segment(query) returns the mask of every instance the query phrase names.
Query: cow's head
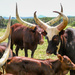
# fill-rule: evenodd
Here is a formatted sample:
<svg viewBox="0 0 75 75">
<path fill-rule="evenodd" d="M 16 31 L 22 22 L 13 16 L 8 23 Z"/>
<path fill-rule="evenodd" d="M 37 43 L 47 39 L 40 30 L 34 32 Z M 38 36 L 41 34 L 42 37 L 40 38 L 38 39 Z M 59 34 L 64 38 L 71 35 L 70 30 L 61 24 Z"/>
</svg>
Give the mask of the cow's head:
<svg viewBox="0 0 75 75">
<path fill-rule="evenodd" d="M 1 37 L 0 38 L 0 42 L 2 42 L 6 39 L 8 38 L 8 35 L 9 37 L 8 43 L 7 47 L 2 57 L 1 59 L 0 57 L 0 67 L 4 65 L 7 60 L 9 56 L 10 44 L 11 39 L 10 41 L 11 37 L 10 39 L 9 32 L 10 34 L 10 17 L 9 20 L 5 34 Z"/>
<path fill-rule="evenodd" d="M 60 54 L 57 54 L 57 58 L 58 56 L 60 63 L 61 61 L 61 67 L 65 74 L 65 71 L 71 70 L 75 70 L 75 65 L 70 59 L 70 58 L 64 55 L 65 56 L 61 56 Z"/>
<path fill-rule="evenodd" d="M 61 43 L 59 37 L 59 33 L 66 27 L 68 23 L 68 19 L 64 14 L 60 12 L 54 11 L 55 12 L 59 14 L 63 17 L 63 22 L 58 25 L 54 27 L 50 26 L 47 24 L 43 22 L 38 18 L 37 19 L 36 12 L 34 13 L 34 17 L 35 21 L 40 27 L 46 31 L 48 39 L 48 47 L 46 51 L 46 53 L 50 54 L 53 53 L 55 52 L 53 51 L 57 51 L 57 54 L 60 48 Z"/>
</svg>

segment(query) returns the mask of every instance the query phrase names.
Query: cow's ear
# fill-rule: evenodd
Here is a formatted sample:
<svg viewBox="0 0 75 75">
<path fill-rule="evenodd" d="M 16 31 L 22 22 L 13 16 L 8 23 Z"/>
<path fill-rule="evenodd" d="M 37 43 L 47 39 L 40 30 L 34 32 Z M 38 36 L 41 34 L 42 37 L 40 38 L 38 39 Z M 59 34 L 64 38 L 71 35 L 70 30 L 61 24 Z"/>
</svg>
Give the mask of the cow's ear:
<svg viewBox="0 0 75 75">
<path fill-rule="evenodd" d="M 61 30 L 63 31 L 59 32 L 59 35 L 63 35 L 65 32 L 65 30 Z"/>
<path fill-rule="evenodd" d="M 41 33 L 43 34 L 42 35 L 46 36 L 47 34 L 47 32 L 45 31 Z"/>
<path fill-rule="evenodd" d="M 38 29 L 37 28 L 36 26 L 34 30 L 30 30 L 33 32 L 34 32 Z"/>
<path fill-rule="evenodd" d="M 37 27 L 35 27 L 34 31 L 36 31 Z"/>
<path fill-rule="evenodd" d="M 59 54 L 57 54 L 57 56 L 62 63 L 63 61 L 63 56 L 62 56 Z"/>
</svg>

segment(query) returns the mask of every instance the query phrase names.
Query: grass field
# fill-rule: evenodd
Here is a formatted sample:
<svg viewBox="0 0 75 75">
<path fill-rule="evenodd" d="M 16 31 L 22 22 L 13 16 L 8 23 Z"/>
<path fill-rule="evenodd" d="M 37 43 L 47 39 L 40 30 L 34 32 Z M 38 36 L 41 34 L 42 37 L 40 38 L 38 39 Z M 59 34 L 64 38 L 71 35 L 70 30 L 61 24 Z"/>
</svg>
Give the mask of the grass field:
<svg viewBox="0 0 75 75">
<path fill-rule="evenodd" d="M 36 49 L 34 54 L 34 58 L 39 59 L 45 59 L 49 58 L 53 59 L 57 59 L 57 55 L 56 57 L 53 53 L 52 55 L 48 55 L 46 54 L 46 50 L 48 45 L 47 41 L 44 37 L 44 41 L 45 41 L 43 45 L 38 45 L 37 49 Z M 19 56 L 24 56 L 25 54 L 24 55 L 24 50 L 19 50 Z M 4 34 L 5 30 L 6 29 L 0 29 L 0 36 L 2 36 Z M 28 51 L 28 57 L 32 56 L 31 55 L 31 51 L 29 49 Z M 15 45 L 14 47 L 14 53 L 15 51 Z M 66 75 L 71 75 L 69 73 Z M 5 40 L 6 43 L 8 40 Z"/>
</svg>

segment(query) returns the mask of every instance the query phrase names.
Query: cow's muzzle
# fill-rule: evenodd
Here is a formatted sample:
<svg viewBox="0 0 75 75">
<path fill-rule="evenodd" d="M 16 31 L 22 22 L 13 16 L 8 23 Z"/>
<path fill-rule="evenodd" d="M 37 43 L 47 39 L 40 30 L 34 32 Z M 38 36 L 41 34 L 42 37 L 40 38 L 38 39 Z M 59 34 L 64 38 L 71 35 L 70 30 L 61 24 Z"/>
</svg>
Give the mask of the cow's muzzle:
<svg viewBox="0 0 75 75">
<path fill-rule="evenodd" d="M 44 40 L 40 40 L 39 43 L 41 46 L 44 42 Z"/>
</svg>

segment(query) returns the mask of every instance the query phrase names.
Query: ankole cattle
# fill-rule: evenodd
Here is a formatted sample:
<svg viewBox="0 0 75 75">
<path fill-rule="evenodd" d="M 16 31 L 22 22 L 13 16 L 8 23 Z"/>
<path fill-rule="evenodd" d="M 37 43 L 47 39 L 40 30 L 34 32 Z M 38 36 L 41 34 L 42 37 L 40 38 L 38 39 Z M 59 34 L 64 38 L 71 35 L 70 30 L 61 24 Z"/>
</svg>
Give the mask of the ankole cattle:
<svg viewBox="0 0 75 75">
<path fill-rule="evenodd" d="M 29 22 L 24 21 L 19 17 L 18 13 L 17 4 L 16 5 L 16 17 L 19 23 L 17 23 L 11 26 L 11 48 L 13 51 L 13 47 L 14 43 L 16 46 L 16 50 L 15 48 L 16 54 L 17 56 L 18 54 L 19 48 L 22 49 L 24 49 L 25 53 L 25 56 L 28 57 L 28 52 L 27 52 L 29 48 L 32 52 L 31 55 L 32 59 L 33 57 L 33 56 L 38 44 L 43 44 L 44 42 L 43 35 L 46 35 L 46 32 L 37 25 L 29 23 Z M 47 22 L 49 25 L 54 23 L 60 19 L 61 15 L 58 15 L 55 19 L 48 22 Z M 61 12 L 63 12 L 63 9 L 61 4 Z"/>
<path fill-rule="evenodd" d="M 47 32 L 48 47 L 47 48 L 46 53 L 48 54 L 52 54 L 52 53 L 56 54 L 60 53 L 62 55 L 66 55 L 71 59 L 74 64 L 75 62 L 75 57 L 74 59 L 75 51 L 75 29 L 73 28 L 68 28 L 65 30 L 63 29 L 67 26 L 68 22 L 68 18 L 66 16 L 59 12 L 55 11 L 56 12 L 62 15 L 63 19 L 63 22 L 58 25 L 54 27 L 48 25 L 43 22 L 38 18 L 37 19 L 36 12 L 34 14 L 34 18 L 37 24 L 43 29 Z M 75 75 L 75 71 L 70 71 L 70 75 Z"/>
<path fill-rule="evenodd" d="M 25 55 L 27 58 L 28 56 L 28 52 L 27 52 L 29 48 L 32 52 L 31 55 L 32 58 L 34 53 L 34 52 L 37 47 L 37 44 L 41 44 L 40 45 L 44 43 L 43 36 L 42 34 L 44 34 L 44 30 L 37 26 L 33 24 L 23 21 L 24 22 L 23 24 L 18 14 L 17 4 L 16 6 L 16 16 L 17 20 L 21 23 L 17 23 L 11 26 L 11 48 L 13 51 L 13 46 L 15 43 L 16 47 L 16 55 L 18 55 L 18 52 L 19 48 L 23 49 L 24 47 Z"/>
<path fill-rule="evenodd" d="M 32 58 L 24 57 L 18 57 L 20 56 L 13 57 L 7 60 L 7 63 L 5 65 L 5 69 L 6 73 L 7 73 L 15 75 L 66 75 L 67 74 L 69 70 L 75 70 L 75 64 L 73 64 L 73 62 L 66 56 L 62 56 L 59 54 L 57 55 L 58 59 L 55 60 L 51 59 L 39 59 L 41 60 Z"/>
</svg>

